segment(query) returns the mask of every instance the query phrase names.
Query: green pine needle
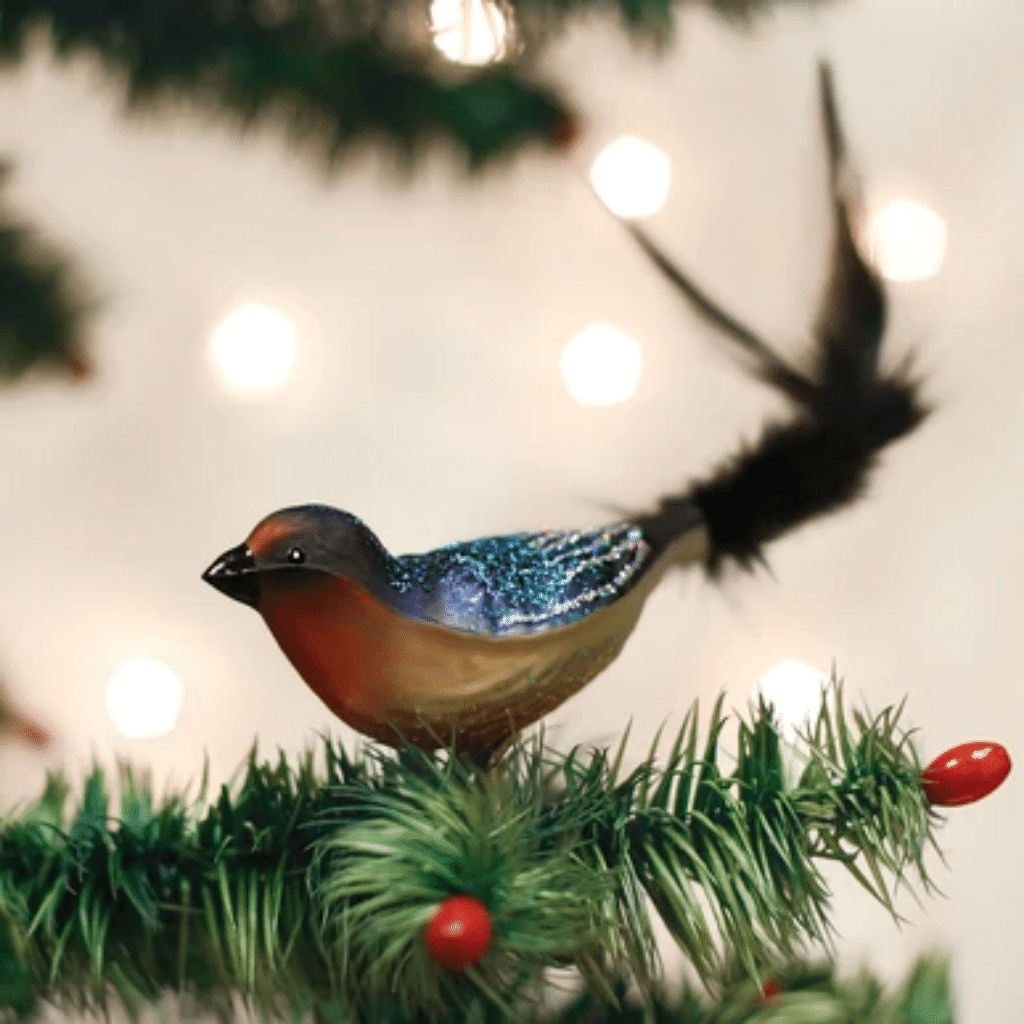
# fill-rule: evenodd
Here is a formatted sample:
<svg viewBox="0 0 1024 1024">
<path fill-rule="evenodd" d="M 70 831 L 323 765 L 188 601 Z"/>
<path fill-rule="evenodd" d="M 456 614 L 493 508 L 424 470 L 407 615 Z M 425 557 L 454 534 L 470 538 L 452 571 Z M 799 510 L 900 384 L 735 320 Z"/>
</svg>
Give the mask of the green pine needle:
<svg viewBox="0 0 1024 1024">
<path fill-rule="evenodd" d="M 326 1022 L 405 1021 L 518 1019 L 540 990 L 546 968 L 575 967 L 602 1000 L 615 1001 L 617 975 L 633 978 L 643 992 L 657 991 L 658 959 L 647 907 L 652 906 L 708 985 L 719 985 L 735 963 L 749 980 L 788 962 L 808 943 L 827 943 L 831 932 L 829 894 L 819 863 L 836 859 L 895 914 L 894 896 L 901 887 L 933 888 L 922 859 L 938 821 L 919 785 L 920 765 L 896 711 L 847 714 L 837 685 L 799 748 L 804 767 L 796 786 L 786 785 L 785 750 L 769 708 L 761 704 L 738 722 L 733 767 L 722 749 L 728 720 L 719 699 L 703 732 L 694 706 L 660 762 L 657 741 L 638 767 L 623 770 L 624 748 L 552 752 L 540 737 L 516 744 L 490 772 L 453 755 L 366 748 L 354 757 L 325 737 L 319 767 L 309 751 L 296 760 L 261 761 L 253 748 L 238 778 L 206 805 L 206 779 L 196 800 L 173 794 L 156 801 L 148 779 L 120 765 L 115 819 L 106 775 L 96 766 L 86 779 L 78 806 L 68 815 L 66 782 L 51 776 L 38 803 L 0 823 L 0 939 L 10 963 L 0 969 L 0 999 L 19 1013 L 45 999 L 81 1008 L 103 1008 L 114 994 L 133 1015 L 170 989 L 186 994 L 197 1009 L 229 1018 L 236 995 L 268 1014 L 312 1012 Z M 424 929 L 441 902 L 454 892 L 474 895 L 490 908 L 495 939 L 480 963 L 462 973 L 440 970 L 425 950 Z"/>
</svg>

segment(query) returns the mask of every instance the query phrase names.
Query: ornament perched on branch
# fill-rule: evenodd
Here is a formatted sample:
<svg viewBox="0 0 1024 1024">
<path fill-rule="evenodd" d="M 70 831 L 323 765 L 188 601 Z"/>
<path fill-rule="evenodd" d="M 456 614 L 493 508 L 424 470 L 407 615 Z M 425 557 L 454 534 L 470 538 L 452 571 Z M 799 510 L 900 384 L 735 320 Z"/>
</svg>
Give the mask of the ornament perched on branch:
<svg viewBox="0 0 1024 1024">
<path fill-rule="evenodd" d="M 839 509 L 861 494 L 879 450 L 913 430 L 925 413 L 906 368 L 887 373 L 879 367 L 886 303 L 880 282 L 859 255 L 853 240 L 849 172 L 828 69 L 821 70 L 821 96 L 836 233 L 832 273 L 815 330 L 815 348 L 804 369 L 789 364 L 766 343 L 710 301 L 637 229 L 632 229 L 643 248 L 691 302 L 743 350 L 756 377 L 777 389 L 790 404 L 790 418 L 765 426 L 761 439 L 703 480 L 649 512 L 594 530 L 518 534 L 457 543 L 423 555 L 392 556 L 365 523 L 350 513 L 321 505 L 296 506 L 272 513 L 207 569 L 203 578 L 225 594 L 256 609 L 293 665 L 318 696 L 347 724 L 381 742 L 432 749 L 448 745 L 486 760 L 518 732 L 576 693 L 616 658 L 635 626 L 650 593 L 669 569 L 700 561 L 713 572 L 730 559 L 746 567 L 762 558 L 763 546 L 807 520 Z"/>
</svg>

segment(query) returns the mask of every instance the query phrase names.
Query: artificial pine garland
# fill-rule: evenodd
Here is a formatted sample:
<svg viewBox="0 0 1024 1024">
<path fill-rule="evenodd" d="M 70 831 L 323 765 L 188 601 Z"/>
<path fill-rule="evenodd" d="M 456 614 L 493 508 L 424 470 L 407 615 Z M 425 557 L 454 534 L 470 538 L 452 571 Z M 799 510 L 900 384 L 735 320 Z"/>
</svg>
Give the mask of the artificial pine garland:
<svg viewBox="0 0 1024 1024">
<path fill-rule="evenodd" d="M 662 761 L 656 748 L 631 772 L 622 770 L 623 746 L 557 755 L 539 739 L 519 743 L 490 772 L 454 756 L 366 747 L 354 757 L 325 737 L 321 768 L 308 751 L 293 768 L 282 753 L 276 764 L 249 756 L 241 782 L 204 809 L 206 781 L 194 803 L 174 794 L 156 802 L 149 784 L 121 765 L 119 818 L 112 819 L 106 777 L 98 766 L 88 775 L 79 807 L 67 820 L 67 782 L 52 775 L 39 802 L 0 827 L 0 934 L 11 949 L 2 983 L 2 1003 L 26 1014 L 39 998 L 94 1008 L 116 992 L 131 1014 L 173 989 L 227 1019 L 236 993 L 267 1013 L 313 1011 L 319 1017 L 348 1021 L 481 1019 L 521 1019 L 550 967 L 576 967 L 592 991 L 609 1001 L 617 994 L 610 978 L 626 973 L 647 993 L 656 988 L 657 956 L 648 914 L 648 899 L 703 979 L 714 986 L 733 961 L 754 979 L 788 961 L 808 942 L 829 942 L 829 893 L 818 864 L 836 859 L 893 912 L 894 890 L 913 879 L 930 889 L 922 857 L 938 819 L 921 786 L 921 766 L 895 711 L 847 713 L 836 687 L 801 745 L 802 769 L 795 785 L 787 785 L 783 746 L 769 708 L 759 706 L 737 724 L 735 767 L 727 772 L 721 742 L 726 719 L 719 699 L 701 738 L 694 706 Z M 482 959 L 463 970 L 444 970 L 431 956 L 423 934 L 443 902 L 454 894 L 468 895 L 488 908 L 494 936 Z"/>
</svg>

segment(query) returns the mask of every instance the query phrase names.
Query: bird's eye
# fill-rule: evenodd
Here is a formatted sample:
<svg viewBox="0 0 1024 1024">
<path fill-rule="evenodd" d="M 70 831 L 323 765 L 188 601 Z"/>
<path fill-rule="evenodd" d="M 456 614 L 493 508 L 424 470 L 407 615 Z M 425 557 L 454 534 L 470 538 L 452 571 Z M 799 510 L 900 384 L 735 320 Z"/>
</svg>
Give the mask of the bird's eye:
<svg viewBox="0 0 1024 1024">
<path fill-rule="evenodd" d="M 286 557 L 288 562 L 294 565 L 302 565 L 306 560 L 306 554 L 300 547 L 293 547 L 288 550 Z"/>
</svg>

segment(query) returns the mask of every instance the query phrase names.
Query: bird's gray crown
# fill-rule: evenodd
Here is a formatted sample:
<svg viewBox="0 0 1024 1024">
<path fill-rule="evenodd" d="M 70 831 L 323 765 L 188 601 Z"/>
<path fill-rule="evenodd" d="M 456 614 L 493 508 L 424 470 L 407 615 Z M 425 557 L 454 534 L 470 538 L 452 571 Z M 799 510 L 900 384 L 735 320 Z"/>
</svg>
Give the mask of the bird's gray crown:
<svg viewBox="0 0 1024 1024">
<path fill-rule="evenodd" d="M 260 569 L 313 569 L 351 578 L 366 585 L 384 578 L 386 563 L 390 556 L 378 538 L 361 519 L 346 511 L 322 504 L 307 504 L 280 509 L 261 521 L 250 534 L 249 543 Z"/>
</svg>

